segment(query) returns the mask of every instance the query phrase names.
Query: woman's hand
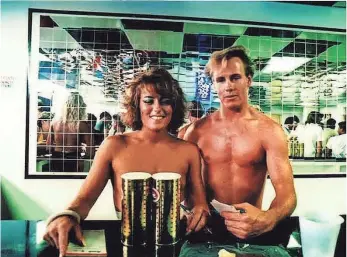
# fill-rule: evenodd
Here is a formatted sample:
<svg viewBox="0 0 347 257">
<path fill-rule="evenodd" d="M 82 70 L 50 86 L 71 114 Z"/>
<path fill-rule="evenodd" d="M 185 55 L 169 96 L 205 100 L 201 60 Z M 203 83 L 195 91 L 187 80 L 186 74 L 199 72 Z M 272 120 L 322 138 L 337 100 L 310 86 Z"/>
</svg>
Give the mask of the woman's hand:
<svg viewBox="0 0 347 257">
<path fill-rule="evenodd" d="M 207 205 L 196 205 L 187 216 L 187 233 L 195 232 L 200 230 L 205 226 L 207 221 L 207 217 L 211 214 L 209 214 L 209 209 Z"/>
<path fill-rule="evenodd" d="M 85 241 L 83 237 L 82 231 L 80 226 L 75 219 L 69 216 L 60 216 L 52 221 L 47 227 L 43 239 L 47 241 L 50 245 L 59 249 L 60 254 L 59 257 L 61 257 L 65 255 L 68 244 L 68 236 L 71 229 L 73 229 L 77 240 L 81 245 L 85 246 Z"/>
</svg>

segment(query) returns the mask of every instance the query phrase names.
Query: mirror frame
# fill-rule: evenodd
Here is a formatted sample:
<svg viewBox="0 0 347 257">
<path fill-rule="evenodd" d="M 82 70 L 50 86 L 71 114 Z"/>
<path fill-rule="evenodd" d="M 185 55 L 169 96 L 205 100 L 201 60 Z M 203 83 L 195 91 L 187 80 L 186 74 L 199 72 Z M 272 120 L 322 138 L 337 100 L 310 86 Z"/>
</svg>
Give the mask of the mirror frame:
<svg viewBox="0 0 347 257">
<path fill-rule="evenodd" d="M 187 17 L 175 17 L 151 15 L 136 15 L 120 13 L 100 13 L 90 12 L 68 11 L 62 11 L 38 9 L 33 9 L 29 8 L 28 45 L 28 50 L 31 64 L 32 52 L 33 15 L 52 14 L 71 15 L 76 14 L 82 16 L 109 17 L 120 18 L 133 18 L 152 19 L 176 22 L 188 21 L 189 22 L 213 23 L 223 25 L 227 24 L 232 25 L 243 25 L 252 26 L 256 28 L 262 28 L 292 30 L 297 29 L 310 31 L 319 33 L 328 32 L 326 31 L 336 34 L 343 34 L 346 38 L 346 32 L 340 29 L 312 28 L 304 28 L 302 26 L 275 24 L 264 23 L 244 21 L 239 21 L 211 19 L 201 18 L 202 19 Z M 30 127 L 32 120 L 33 114 L 32 96 L 30 86 L 32 80 L 31 76 L 36 75 L 36 73 L 32 74 L 32 68 L 29 64 L 29 72 L 28 72 L 26 105 L 27 109 L 26 116 L 26 129 L 25 170 L 25 178 L 28 179 L 67 179 L 65 178 L 74 179 L 82 179 L 86 177 L 88 173 L 84 172 L 83 173 L 73 172 L 64 172 L 64 174 L 60 174 L 52 172 L 48 172 L 44 174 L 37 172 L 34 165 L 36 160 L 30 154 L 30 149 L 36 148 L 36 145 L 32 139 L 36 133 Z M 310 177 L 308 178 L 317 177 L 346 177 L 346 173 L 322 174 L 294 174 L 294 177 Z M 336 162 L 331 161 L 332 164 Z"/>
</svg>

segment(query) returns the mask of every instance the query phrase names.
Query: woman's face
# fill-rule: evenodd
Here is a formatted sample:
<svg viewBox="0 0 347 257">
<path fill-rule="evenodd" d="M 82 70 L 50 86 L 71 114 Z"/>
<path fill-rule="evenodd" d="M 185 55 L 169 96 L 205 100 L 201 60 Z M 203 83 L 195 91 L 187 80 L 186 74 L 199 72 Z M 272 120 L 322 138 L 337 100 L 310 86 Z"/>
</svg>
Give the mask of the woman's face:
<svg viewBox="0 0 347 257">
<path fill-rule="evenodd" d="M 141 89 L 140 106 L 141 119 L 143 126 L 151 130 L 157 131 L 165 129 L 166 130 L 171 120 L 173 111 L 172 106 L 172 98 L 163 97 L 155 92 L 154 88 L 150 86 L 146 86 Z"/>
</svg>

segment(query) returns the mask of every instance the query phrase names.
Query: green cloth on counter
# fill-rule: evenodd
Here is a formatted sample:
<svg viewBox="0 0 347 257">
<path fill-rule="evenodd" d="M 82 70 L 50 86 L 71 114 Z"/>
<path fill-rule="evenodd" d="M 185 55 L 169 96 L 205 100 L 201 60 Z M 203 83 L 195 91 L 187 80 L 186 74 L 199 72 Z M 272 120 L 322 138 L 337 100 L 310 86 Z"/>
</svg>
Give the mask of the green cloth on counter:
<svg viewBox="0 0 347 257">
<path fill-rule="evenodd" d="M 231 244 L 221 244 L 212 242 L 198 243 L 191 243 L 187 241 L 183 245 L 179 257 L 217 257 L 220 250 L 224 249 L 229 252 L 237 254 L 250 254 L 257 255 L 264 257 L 290 257 L 289 253 L 288 253 L 284 247 L 280 246 L 258 245 L 253 245 L 237 243 Z"/>
</svg>

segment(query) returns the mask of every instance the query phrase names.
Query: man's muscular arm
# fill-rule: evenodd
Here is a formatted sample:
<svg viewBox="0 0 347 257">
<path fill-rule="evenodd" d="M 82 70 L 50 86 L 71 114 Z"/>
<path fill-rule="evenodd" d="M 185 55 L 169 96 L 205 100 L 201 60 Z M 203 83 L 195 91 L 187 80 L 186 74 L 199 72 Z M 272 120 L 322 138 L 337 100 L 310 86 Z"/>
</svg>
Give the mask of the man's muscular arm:
<svg viewBox="0 0 347 257">
<path fill-rule="evenodd" d="M 222 212 L 228 230 L 236 236 L 243 239 L 256 236 L 272 230 L 278 222 L 291 214 L 294 210 L 296 206 L 296 196 L 294 187 L 292 170 L 288 158 L 286 137 L 281 127 L 276 124 L 266 123 L 264 129 L 261 129 L 261 133 L 263 138 L 263 146 L 266 152 L 266 159 L 267 167 L 270 178 L 275 190 L 276 195 L 269 208 L 267 211 L 263 211 L 248 203 L 235 204 L 234 206 L 238 209 L 244 209 L 246 213 L 240 214 L 241 213 Z"/>
<path fill-rule="evenodd" d="M 292 214 L 296 206 L 296 195 L 294 187 L 293 174 L 291 166 L 289 162 L 286 137 L 283 132 L 282 128 L 276 124 L 272 130 L 265 133 L 264 140 L 264 147 L 266 151 L 266 161 L 270 178 L 275 190 L 276 195 L 270 206 L 269 210 L 265 213 L 270 222 L 271 220 L 270 227 L 271 229 L 281 220 Z"/>
</svg>

